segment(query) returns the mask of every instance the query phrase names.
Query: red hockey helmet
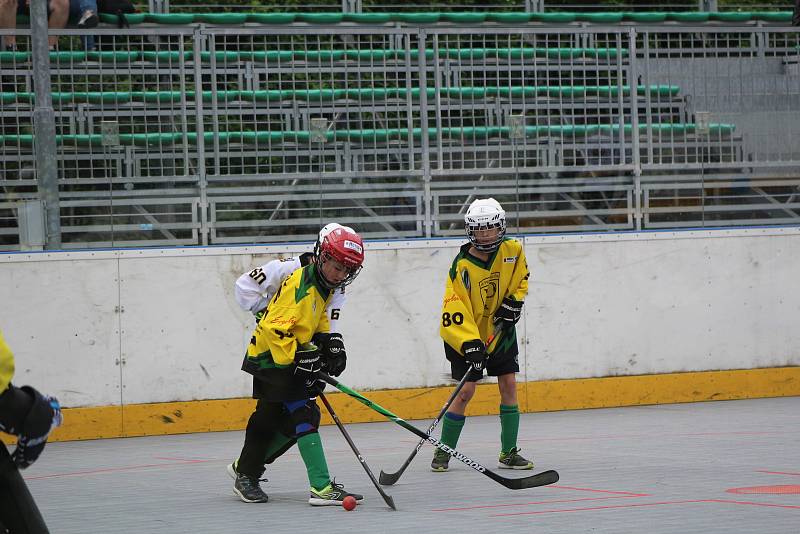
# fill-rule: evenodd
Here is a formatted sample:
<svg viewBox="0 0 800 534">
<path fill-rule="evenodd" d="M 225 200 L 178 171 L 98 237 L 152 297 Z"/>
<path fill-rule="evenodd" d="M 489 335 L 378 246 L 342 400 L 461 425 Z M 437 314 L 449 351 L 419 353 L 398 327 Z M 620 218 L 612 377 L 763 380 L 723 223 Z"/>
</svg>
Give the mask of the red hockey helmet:
<svg viewBox="0 0 800 534">
<path fill-rule="evenodd" d="M 316 270 L 320 282 L 328 289 L 343 287 L 351 283 L 361 271 L 364 258 L 364 248 L 362 239 L 357 233 L 346 227 L 339 227 L 330 232 L 322 240 L 320 246 L 316 248 L 315 255 Z"/>
</svg>

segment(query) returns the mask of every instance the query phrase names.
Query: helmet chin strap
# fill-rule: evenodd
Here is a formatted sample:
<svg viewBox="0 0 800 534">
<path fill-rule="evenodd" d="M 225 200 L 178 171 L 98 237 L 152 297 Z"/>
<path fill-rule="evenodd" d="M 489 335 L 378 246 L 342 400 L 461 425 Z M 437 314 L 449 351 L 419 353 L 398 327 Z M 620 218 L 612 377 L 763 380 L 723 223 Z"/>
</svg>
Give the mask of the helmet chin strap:
<svg viewBox="0 0 800 534">
<path fill-rule="evenodd" d="M 323 287 L 329 290 L 335 289 L 338 286 L 333 284 L 327 280 L 322 272 L 321 264 L 317 264 L 315 270 L 315 274 L 318 281 Z"/>
</svg>

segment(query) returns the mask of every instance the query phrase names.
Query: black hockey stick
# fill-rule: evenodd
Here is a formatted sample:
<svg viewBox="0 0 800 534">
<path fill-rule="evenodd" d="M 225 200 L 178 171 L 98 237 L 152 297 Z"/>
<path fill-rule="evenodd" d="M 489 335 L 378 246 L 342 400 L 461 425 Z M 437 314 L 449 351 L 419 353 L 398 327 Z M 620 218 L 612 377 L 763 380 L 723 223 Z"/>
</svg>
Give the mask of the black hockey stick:
<svg viewBox="0 0 800 534">
<path fill-rule="evenodd" d="M 21 475 L 4 445 L 0 443 L 0 532 L 22 533 L 39 534 L 47 534 L 49 531 L 40 512 Z"/>
<path fill-rule="evenodd" d="M 428 437 L 421 439 L 399 470 L 394 473 L 387 473 L 380 471 L 379 480 L 382 485 L 392 485 L 396 483 L 415 457 Z M 434 421 L 432 422 L 427 431 L 427 436 L 431 435 L 440 421 L 447 411 L 452 403 L 463 387 L 472 369 L 471 366 L 464 375 L 451 395 L 444 405 Z"/>
<path fill-rule="evenodd" d="M 396 483 L 410 464 L 423 445 L 427 441 L 424 437 L 418 443 L 415 448 L 397 472 L 393 473 L 386 473 L 382 470 L 379 476 L 379 480 L 382 485 L 392 485 Z M 428 428 L 427 435 L 431 435 L 439 423 L 462 388 L 472 370 L 471 366 L 464 375 L 459 383 L 435 419 Z M 489 337 L 486 343 L 487 348 L 499 333 L 501 328 L 497 327 Z"/>
<path fill-rule="evenodd" d="M 384 492 L 378 483 L 369 467 L 336 414 L 331 405 L 323 393 L 320 393 L 319 396 L 328 411 L 350 447 L 353 451 L 375 487 L 386 503 L 392 510 L 397 510 L 392 497 Z"/>
<path fill-rule="evenodd" d="M 509 489 L 516 490 L 529 488 L 552 484 L 558 481 L 559 476 L 556 471 L 550 470 L 522 478 L 506 478 L 486 468 L 482 465 L 415 427 L 396 415 L 339 382 L 326 374 L 319 372 L 318 378 L 333 386 L 386 417 L 406 429 L 474 469 Z"/>
</svg>

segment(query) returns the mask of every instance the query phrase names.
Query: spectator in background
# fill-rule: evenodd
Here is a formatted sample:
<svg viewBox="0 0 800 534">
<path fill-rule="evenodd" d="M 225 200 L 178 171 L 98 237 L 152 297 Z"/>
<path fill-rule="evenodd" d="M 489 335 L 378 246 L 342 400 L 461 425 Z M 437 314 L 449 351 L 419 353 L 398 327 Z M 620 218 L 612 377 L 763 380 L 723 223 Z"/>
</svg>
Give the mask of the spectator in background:
<svg viewBox="0 0 800 534">
<path fill-rule="evenodd" d="M 99 22 L 97 0 L 69 0 L 69 19 L 76 24 L 78 28 L 85 29 L 95 28 Z"/>
<path fill-rule="evenodd" d="M 0 0 L 0 28 L 16 29 L 16 18 L 17 14 L 30 16 L 30 0 Z M 52 29 L 58 29 L 66 27 L 69 15 L 69 0 L 49 0 L 48 5 L 48 27 Z M 6 36 L 4 45 L 6 50 L 16 50 L 16 36 Z M 57 41 L 57 36 L 49 36 L 49 43 L 50 49 L 55 48 Z"/>
<path fill-rule="evenodd" d="M 69 0 L 69 22 L 76 25 L 80 29 L 89 29 L 97 27 L 99 21 L 97 0 Z M 95 35 L 86 34 L 81 36 L 81 42 L 84 49 L 88 51 L 95 49 Z"/>
<path fill-rule="evenodd" d="M 16 27 L 17 0 L 0 0 L 0 28 L 5 29 L 15 29 Z M 8 49 L 13 50 L 16 44 L 16 40 L 14 36 L 4 36 L 0 45 L 0 51 Z"/>
</svg>

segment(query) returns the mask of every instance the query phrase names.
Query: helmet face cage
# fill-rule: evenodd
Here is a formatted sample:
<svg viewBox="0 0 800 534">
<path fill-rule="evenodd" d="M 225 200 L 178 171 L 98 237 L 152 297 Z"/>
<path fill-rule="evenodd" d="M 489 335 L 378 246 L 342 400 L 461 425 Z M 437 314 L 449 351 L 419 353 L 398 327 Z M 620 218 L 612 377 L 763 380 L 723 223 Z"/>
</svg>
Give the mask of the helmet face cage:
<svg viewBox="0 0 800 534">
<path fill-rule="evenodd" d="M 333 289 L 343 287 L 352 283 L 361 271 L 364 257 L 362 239 L 354 232 L 350 232 L 345 228 L 338 228 L 323 238 L 319 247 L 315 247 L 315 260 L 317 267 L 318 279 L 322 285 L 328 289 Z M 347 275 L 336 284 L 325 277 L 324 266 L 329 260 L 334 260 L 347 269 Z"/>
<path fill-rule="evenodd" d="M 506 223 L 505 212 L 499 203 L 493 198 L 477 199 L 471 203 L 464 218 L 466 232 L 470 242 L 474 248 L 481 252 L 487 253 L 491 253 L 498 249 L 506 234 Z M 484 239 L 479 240 L 478 235 L 478 231 L 488 231 L 487 230 L 498 229 L 495 236 L 489 243 Z"/>
<path fill-rule="evenodd" d="M 495 252 L 505 237 L 506 231 L 506 222 L 504 217 L 498 217 L 498 219 L 490 222 L 467 221 L 465 225 L 467 235 L 469 240 L 473 247 L 479 251 L 487 253 Z M 479 242 L 477 236 L 477 231 L 488 230 L 498 228 L 497 236 L 490 242 Z"/>
</svg>

